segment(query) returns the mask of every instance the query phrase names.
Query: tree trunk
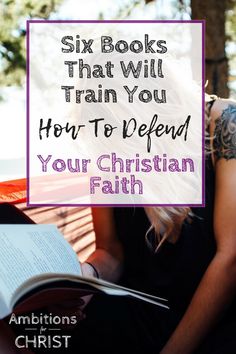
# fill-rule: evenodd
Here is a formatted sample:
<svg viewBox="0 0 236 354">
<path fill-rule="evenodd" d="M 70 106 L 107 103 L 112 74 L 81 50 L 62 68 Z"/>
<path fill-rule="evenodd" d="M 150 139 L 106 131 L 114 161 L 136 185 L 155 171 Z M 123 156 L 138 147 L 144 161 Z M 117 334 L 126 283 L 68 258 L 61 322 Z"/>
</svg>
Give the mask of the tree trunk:
<svg viewBox="0 0 236 354">
<path fill-rule="evenodd" d="M 209 82 L 206 91 L 209 93 L 217 94 L 221 97 L 228 97 L 229 93 L 229 90 L 227 86 L 228 78 L 228 61 L 225 52 L 226 37 L 225 30 L 225 22 L 226 0 L 222 0 L 218 1 L 214 0 L 191 0 L 192 19 L 206 19 L 205 48 L 205 80 Z"/>
</svg>

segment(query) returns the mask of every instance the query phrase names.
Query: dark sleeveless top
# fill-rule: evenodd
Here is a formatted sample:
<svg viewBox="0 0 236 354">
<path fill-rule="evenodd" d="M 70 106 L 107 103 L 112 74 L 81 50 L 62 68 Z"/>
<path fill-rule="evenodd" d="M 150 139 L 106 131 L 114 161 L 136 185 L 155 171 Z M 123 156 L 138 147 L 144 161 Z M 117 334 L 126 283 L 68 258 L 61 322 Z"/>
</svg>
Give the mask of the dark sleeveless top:
<svg viewBox="0 0 236 354">
<path fill-rule="evenodd" d="M 184 222 L 179 239 L 174 245 L 165 241 L 157 253 L 149 249 L 145 240 L 145 235 L 150 225 L 149 221 L 143 208 L 114 208 L 114 214 L 118 236 L 122 243 L 125 251 L 125 266 L 123 283 L 131 287 L 168 298 L 172 308 L 181 313 L 185 310 L 195 291 L 207 267 L 215 254 L 216 247 L 213 230 L 214 181 L 214 172 L 210 156 L 206 159 L 205 174 L 206 206 L 202 208 L 192 208 L 193 215 L 191 223 Z"/>
</svg>

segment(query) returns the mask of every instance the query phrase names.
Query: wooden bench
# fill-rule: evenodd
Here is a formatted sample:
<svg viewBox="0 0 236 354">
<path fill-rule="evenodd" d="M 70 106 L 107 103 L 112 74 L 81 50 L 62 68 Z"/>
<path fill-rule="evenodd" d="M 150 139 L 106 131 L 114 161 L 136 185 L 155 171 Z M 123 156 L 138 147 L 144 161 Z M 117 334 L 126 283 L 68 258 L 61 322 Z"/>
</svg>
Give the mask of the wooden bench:
<svg viewBox="0 0 236 354">
<path fill-rule="evenodd" d="M 53 207 L 38 207 L 30 208 L 26 207 L 26 182 L 25 178 L 20 180 L 8 181 L 0 183 L 0 202 L 9 202 L 13 204 L 29 216 L 34 222 L 38 223 L 55 224 L 62 233 L 67 241 L 72 245 L 80 260 L 82 263 L 95 249 L 95 236 L 92 219 L 91 208 L 87 207 L 65 207 L 61 206 Z"/>
</svg>

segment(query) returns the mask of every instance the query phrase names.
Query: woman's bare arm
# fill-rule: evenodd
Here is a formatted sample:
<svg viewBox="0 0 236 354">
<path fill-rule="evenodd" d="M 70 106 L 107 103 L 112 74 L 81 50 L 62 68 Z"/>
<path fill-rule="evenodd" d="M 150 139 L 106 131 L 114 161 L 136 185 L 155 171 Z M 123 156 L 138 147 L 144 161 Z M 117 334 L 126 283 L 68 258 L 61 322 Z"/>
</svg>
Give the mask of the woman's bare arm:
<svg viewBox="0 0 236 354">
<path fill-rule="evenodd" d="M 213 119 L 213 125 L 217 122 L 218 128 L 213 129 L 217 135 L 214 146 L 217 150 L 215 163 L 216 177 L 215 203 L 214 212 L 214 229 L 217 246 L 217 251 L 212 261 L 208 267 L 198 287 L 186 312 L 173 334 L 161 352 L 161 354 L 188 354 L 194 351 L 214 326 L 220 319 L 224 312 L 229 306 L 236 295 L 236 139 L 236 106 L 234 102 L 230 102 L 226 100 L 220 100 L 214 105 L 213 118 L 220 117 L 222 122 L 222 110 L 228 116 L 228 120 L 224 120 L 223 126 L 219 129 L 220 120 Z"/>
<path fill-rule="evenodd" d="M 92 271 L 91 275 L 95 275 L 93 269 L 86 264 L 86 262 L 92 263 L 97 270 L 100 277 L 106 280 L 114 282 L 118 280 L 121 274 L 122 270 L 123 253 L 121 245 L 116 235 L 113 213 L 113 208 L 104 207 L 102 208 L 94 208 L 92 209 L 94 228 L 96 236 L 96 250 L 92 253 L 83 266 L 83 271 L 85 270 L 86 274 Z"/>
</svg>

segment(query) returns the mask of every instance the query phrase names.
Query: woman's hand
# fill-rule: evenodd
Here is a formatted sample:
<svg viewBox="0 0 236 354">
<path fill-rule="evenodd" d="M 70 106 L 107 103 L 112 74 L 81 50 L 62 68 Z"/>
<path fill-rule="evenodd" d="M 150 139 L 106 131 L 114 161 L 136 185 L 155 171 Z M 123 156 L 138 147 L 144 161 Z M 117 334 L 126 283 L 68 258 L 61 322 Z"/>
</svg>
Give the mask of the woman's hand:
<svg viewBox="0 0 236 354">
<path fill-rule="evenodd" d="M 82 275 L 85 277 L 96 277 L 97 279 L 97 275 L 98 275 L 95 270 L 91 265 L 91 264 L 85 262 L 81 264 Z M 93 295 L 86 295 L 88 296 L 84 296 L 80 299 L 82 299 L 84 303 L 80 307 L 82 311 L 83 311 L 88 304 L 91 300 Z"/>
<path fill-rule="evenodd" d="M 77 322 L 79 322 L 84 319 L 85 319 L 86 316 L 84 312 L 85 307 L 87 306 L 91 299 L 93 295 L 88 295 L 80 297 L 75 297 L 75 295 L 74 294 L 71 298 L 69 292 L 68 295 L 68 300 L 62 302 L 61 303 L 59 298 L 56 304 L 50 306 L 48 309 L 49 312 L 56 316 L 76 316 L 77 318 Z M 82 274 L 85 277 L 98 277 L 95 275 L 97 275 L 94 269 L 90 264 L 85 262 L 81 264 L 81 268 Z M 69 290 L 65 290 L 66 293 Z"/>
</svg>

